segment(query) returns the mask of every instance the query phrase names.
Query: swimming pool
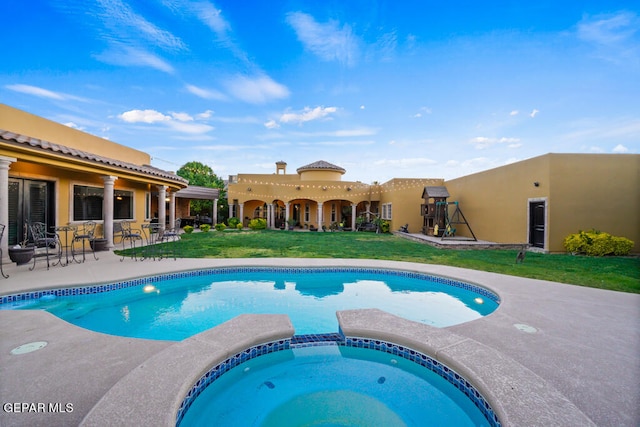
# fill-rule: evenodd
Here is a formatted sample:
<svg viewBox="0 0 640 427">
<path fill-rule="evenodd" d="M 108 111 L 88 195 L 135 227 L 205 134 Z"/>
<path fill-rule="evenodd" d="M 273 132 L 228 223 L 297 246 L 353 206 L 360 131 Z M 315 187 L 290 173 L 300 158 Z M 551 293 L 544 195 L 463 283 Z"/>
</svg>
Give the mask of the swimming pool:
<svg viewBox="0 0 640 427">
<path fill-rule="evenodd" d="M 398 426 L 441 425 L 472 426 L 500 426 L 500 422 L 490 405 L 469 382 L 444 365 L 425 355 L 407 348 L 383 341 L 348 338 L 338 334 L 319 336 L 310 335 L 251 348 L 222 362 L 200 378 L 185 398 L 176 418 L 176 426 L 204 425 L 233 426 L 237 425 L 284 426 L 311 425 L 375 425 Z"/>
<path fill-rule="evenodd" d="M 337 331 L 336 311 L 361 308 L 377 308 L 408 319 L 439 327 L 444 327 L 476 319 L 489 314 L 498 307 L 499 297 L 482 287 L 446 278 L 417 273 L 393 270 L 360 268 L 277 268 L 243 267 L 210 269 L 168 274 L 97 286 L 42 291 L 25 294 L 3 297 L 2 309 L 43 309 L 75 325 L 107 334 L 150 339 L 181 340 L 213 327 L 244 313 L 288 314 L 298 335 Z"/>
</svg>

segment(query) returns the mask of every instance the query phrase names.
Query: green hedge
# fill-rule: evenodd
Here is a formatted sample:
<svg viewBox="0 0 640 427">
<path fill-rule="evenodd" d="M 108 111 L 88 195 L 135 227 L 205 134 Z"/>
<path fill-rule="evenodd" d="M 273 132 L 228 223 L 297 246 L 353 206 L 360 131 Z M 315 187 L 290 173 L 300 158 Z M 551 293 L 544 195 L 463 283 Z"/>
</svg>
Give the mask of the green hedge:
<svg viewBox="0 0 640 427">
<path fill-rule="evenodd" d="M 612 255 L 621 256 L 628 255 L 633 248 L 634 242 L 624 237 L 613 236 L 607 233 L 595 230 L 589 231 L 580 231 L 574 234 L 571 234 L 564 239 L 564 246 L 567 251 L 571 253 L 581 254 L 585 254 L 589 256 L 599 256 Z"/>
<path fill-rule="evenodd" d="M 256 218 L 254 219 L 253 219 L 249 222 L 248 227 L 253 230 L 257 230 L 266 229 L 266 219 L 260 218 Z"/>
<path fill-rule="evenodd" d="M 218 223 L 215 225 L 215 229 L 218 231 L 224 231 L 226 229 L 226 225 L 223 223 Z"/>
</svg>

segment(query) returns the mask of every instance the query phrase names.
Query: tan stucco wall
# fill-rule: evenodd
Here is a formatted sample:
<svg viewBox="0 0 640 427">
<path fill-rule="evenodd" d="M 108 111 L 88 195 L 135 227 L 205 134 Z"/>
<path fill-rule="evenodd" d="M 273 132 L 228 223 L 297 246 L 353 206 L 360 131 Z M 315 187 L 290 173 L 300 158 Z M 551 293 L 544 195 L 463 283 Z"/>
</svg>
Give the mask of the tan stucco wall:
<svg viewBox="0 0 640 427">
<path fill-rule="evenodd" d="M 566 235 L 593 228 L 615 235 L 629 238 L 635 242 L 634 252 L 640 252 L 640 155 L 609 155 L 587 154 L 579 155 L 549 154 L 552 203 L 549 223 L 553 246 L 550 250 L 555 251 Z"/>
<path fill-rule="evenodd" d="M 251 200 L 261 200 L 267 203 L 271 203 L 275 200 L 281 200 L 287 202 L 297 199 L 309 199 L 318 202 L 325 202 L 331 200 L 348 200 L 354 203 L 370 199 L 370 186 L 359 182 L 337 181 L 303 181 L 298 174 L 238 174 L 237 183 L 228 185 L 228 200 L 238 200 L 239 204 Z"/>
<path fill-rule="evenodd" d="M 422 229 L 423 219 L 420 207 L 423 202 L 422 193 L 425 186 L 439 186 L 444 185 L 444 179 L 411 179 L 395 178 L 380 185 L 380 205 L 387 203 L 392 203 L 392 218 L 390 226 L 390 231 L 396 231 L 402 226 L 408 224 L 409 233 L 420 233 Z M 381 206 L 379 209 L 381 214 L 382 209 Z"/>
<path fill-rule="evenodd" d="M 304 171 L 300 172 L 299 176 L 301 181 L 340 181 L 343 174 L 337 171 L 325 170 L 312 170 L 310 171 Z"/>
<path fill-rule="evenodd" d="M 640 155 L 574 154 L 548 154 L 541 156 L 444 182 L 451 196 L 447 201 L 458 201 L 463 212 L 478 239 L 504 243 L 528 243 L 529 200 L 534 199 L 545 200 L 547 204 L 545 250 L 551 252 L 564 252 L 563 240 L 568 234 L 593 228 L 629 238 L 636 242 L 635 251 L 640 248 L 639 212 L 640 204 Z M 534 186 L 534 182 L 539 182 L 539 187 Z"/>
<path fill-rule="evenodd" d="M 0 129 L 70 147 L 102 156 L 120 160 L 139 165 L 150 165 L 150 156 L 146 153 L 60 124 L 9 106 L 4 104 L 0 104 Z"/>
</svg>

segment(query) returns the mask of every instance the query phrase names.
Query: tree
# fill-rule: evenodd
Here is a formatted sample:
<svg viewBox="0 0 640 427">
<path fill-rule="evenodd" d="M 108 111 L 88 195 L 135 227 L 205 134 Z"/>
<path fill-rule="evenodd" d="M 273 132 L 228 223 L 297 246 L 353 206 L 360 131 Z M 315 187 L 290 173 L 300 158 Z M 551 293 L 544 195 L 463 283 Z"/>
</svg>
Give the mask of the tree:
<svg viewBox="0 0 640 427">
<path fill-rule="evenodd" d="M 190 185 L 212 188 L 218 188 L 220 192 L 218 207 L 219 213 L 226 215 L 226 196 L 224 193 L 224 181 L 216 175 L 211 167 L 196 161 L 192 161 L 183 165 L 175 174 L 188 180 Z M 192 214 L 200 215 L 201 214 L 212 214 L 212 201 L 208 200 L 191 200 L 190 205 Z"/>
</svg>

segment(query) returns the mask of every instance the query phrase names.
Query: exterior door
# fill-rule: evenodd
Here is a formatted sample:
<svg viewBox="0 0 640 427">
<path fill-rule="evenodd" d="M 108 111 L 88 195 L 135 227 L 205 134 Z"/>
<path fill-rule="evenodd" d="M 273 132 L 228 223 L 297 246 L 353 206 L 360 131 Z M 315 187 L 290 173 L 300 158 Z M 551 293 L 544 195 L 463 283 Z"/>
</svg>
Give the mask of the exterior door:
<svg viewBox="0 0 640 427">
<path fill-rule="evenodd" d="M 55 226 L 54 187 L 53 182 L 22 179 L 10 178 L 8 195 L 9 203 L 9 213 L 8 240 L 9 246 L 15 245 L 21 242 L 24 238 L 24 225 L 34 222 L 41 222 L 46 224 L 50 230 Z"/>
<path fill-rule="evenodd" d="M 545 202 L 543 201 L 529 202 L 529 244 L 534 247 L 544 248 L 545 244 Z"/>
</svg>

